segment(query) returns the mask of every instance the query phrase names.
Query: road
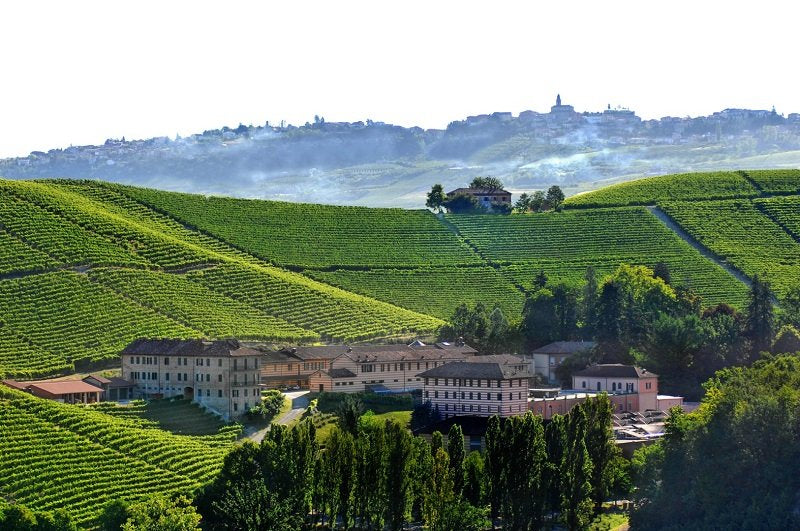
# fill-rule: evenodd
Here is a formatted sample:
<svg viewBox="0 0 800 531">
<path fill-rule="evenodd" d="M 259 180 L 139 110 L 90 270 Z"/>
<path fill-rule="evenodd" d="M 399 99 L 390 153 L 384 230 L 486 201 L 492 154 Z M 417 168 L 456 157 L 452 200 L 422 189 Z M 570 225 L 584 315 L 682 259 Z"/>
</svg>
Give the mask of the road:
<svg viewBox="0 0 800 531">
<path fill-rule="evenodd" d="M 286 425 L 291 423 L 300 418 L 303 413 L 309 404 L 308 390 L 285 392 L 284 396 L 291 401 L 292 405 L 290 410 L 280 415 L 272 421 L 272 424 L 281 424 Z M 246 437 L 248 439 L 260 444 L 270 427 L 268 426 Z"/>
</svg>

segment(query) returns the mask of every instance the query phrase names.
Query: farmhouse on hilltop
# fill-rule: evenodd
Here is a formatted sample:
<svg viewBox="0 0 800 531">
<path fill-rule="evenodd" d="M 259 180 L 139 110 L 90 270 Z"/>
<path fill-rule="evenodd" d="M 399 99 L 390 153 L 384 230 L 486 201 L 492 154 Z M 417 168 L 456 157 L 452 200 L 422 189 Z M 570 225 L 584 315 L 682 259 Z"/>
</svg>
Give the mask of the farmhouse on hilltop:
<svg viewBox="0 0 800 531">
<path fill-rule="evenodd" d="M 479 204 L 490 210 L 493 203 L 500 203 L 511 204 L 511 193 L 503 189 L 475 188 L 457 188 L 447 193 L 447 198 L 451 199 L 458 195 L 467 195 L 475 197 Z"/>
</svg>

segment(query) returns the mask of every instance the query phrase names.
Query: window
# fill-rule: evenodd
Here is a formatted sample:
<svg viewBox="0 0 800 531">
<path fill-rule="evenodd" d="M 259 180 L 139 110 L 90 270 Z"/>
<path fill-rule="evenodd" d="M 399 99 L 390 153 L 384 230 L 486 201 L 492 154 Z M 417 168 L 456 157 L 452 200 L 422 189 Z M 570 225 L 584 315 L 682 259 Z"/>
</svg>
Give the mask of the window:
<svg viewBox="0 0 800 531">
<path fill-rule="evenodd" d="M 183 373 L 183 380 L 186 381 L 188 380 L 188 375 L 187 373 Z"/>
<path fill-rule="evenodd" d="M 206 361 L 206 366 L 210 367 L 211 365 L 210 358 L 207 358 Z"/>
<path fill-rule="evenodd" d="M 427 389 L 425 392 L 425 398 L 429 398 L 429 392 Z M 338 384 L 339 383 L 335 384 L 338 385 Z"/>
<path fill-rule="evenodd" d="M 502 401 L 502 395 L 501 393 L 497 393 L 497 399 L 498 401 Z"/>
<path fill-rule="evenodd" d="M 478 392 L 477 397 L 478 400 L 481 400 L 482 398 L 482 393 L 480 392 Z"/>
<path fill-rule="evenodd" d="M 601 382 L 598 381 L 596 386 L 598 391 L 602 390 L 601 389 Z"/>
<path fill-rule="evenodd" d="M 438 398 L 438 391 L 435 390 L 434 393 L 434 398 Z"/>
<path fill-rule="evenodd" d="M 170 373 L 166 373 L 165 376 L 165 381 L 170 381 Z"/>
<path fill-rule="evenodd" d="M 150 373 L 152 374 L 152 379 L 157 381 L 158 377 L 156 372 L 152 372 L 154 373 Z"/>
<path fill-rule="evenodd" d="M 222 360 L 220 357 L 218 360 L 218 367 L 222 367 Z"/>
<path fill-rule="evenodd" d="M 222 398 L 223 396 L 223 394 L 222 389 L 219 389 L 218 392 L 218 398 Z"/>
<path fill-rule="evenodd" d="M 617 386 L 616 382 L 612 382 L 612 391 L 616 391 L 616 384 Z"/>
<path fill-rule="evenodd" d="M 426 377 L 424 380 L 424 385 L 429 385 L 429 379 Z"/>
<path fill-rule="evenodd" d="M 205 376 L 205 380 L 206 382 L 210 382 L 210 374 L 206 374 Z"/>
<path fill-rule="evenodd" d="M 509 400 L 513 400 L 513 393 L 509 393 Z"/>
<path fill-rule="evenodd" d="M 473 398 L 473 392 L 469 392 L 469 399 L 472 400 Z"/>
<path fill-rule="evenodd" d="M 169 359 L 170 358 L 166 357 L 164 359 L 164 365 L 169 365 Z"/>
<path fill-rule="evenodd" d="M 196 358 L 196 366 L 203 366 L 203 360 L 202 358 L 198 358 L 197 360 Z"/>
<path fill-rule="evenodd" d="M 247 397 L 248 395 L 248 389 L 244 389 L 244 396 Z"/>
<path fill-rule="evenodd" d="M 207 389 L 206 392 L 206 396 L 209 397 L 210 397 L 210 389 Z"/>
<path fill-rule="evenodd" d="M 582 388 L 586 388 L 587 386 L 587 385 L 586 381 L 582 381 Z"/>
<path fill-rule="evenodd" d="M 461 393 L 461 399 L 464 400 L 465 398 L 465 393 L 463 390 Z"/>
<path fill-rule="evenodd" d="M 223 377 L 222 374 L 219 374 L 218 377 L 218 382 L 222 382 L 223 381 Z"/>
<path fill-rule="evenodd" d="M 444 394 L 444 398 L 447 399 L 449 398 L 448 391 L 445 391 Z"/>
<path fill-rule="evenodd" d="M 140 364 L 140 358 L 138 355 L 136 358 L 136 364 Z"/>
<path fill-rule="evenodd" d="M 436 386 L 440 385 L 439 384 L 438 378 L 435 378 L 434 381 L 434 385 Z"/>
<path fill-rule="evenodd" d="M 183 365 L 188 365 L 188 360 L 187 358 L 183 358 Z"/>
<path fill-rule="evenodd" d="M 238 411 L 238 404 L 237 402 L 233 402 L 233 409 L 234 411 Z"/>
</svg>

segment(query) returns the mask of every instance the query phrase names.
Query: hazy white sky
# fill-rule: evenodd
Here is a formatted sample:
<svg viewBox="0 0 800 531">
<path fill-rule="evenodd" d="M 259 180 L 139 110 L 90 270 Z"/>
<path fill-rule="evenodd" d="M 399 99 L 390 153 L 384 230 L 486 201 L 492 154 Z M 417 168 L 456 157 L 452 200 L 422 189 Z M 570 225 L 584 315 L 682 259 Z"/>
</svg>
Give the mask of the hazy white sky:
<svg viewBox="0 0 800 531">
<path fill-rule="evenodd" d="M 548 110 L 557 92 L 578 110 L 599 110 L 608 104 L 628 106 L 645 118 L 707 114 L 727 107 L 776 108 L 780 112 L 800 112 L 797 9 L 785 1 L 734 2 L 688 1 L 657 2 L 497 1 L 321 1 L 241 2 L 155 1 L 41 2 L 25 0 L 0 5 L 0 45 L 3 72 L 0 81 L 0 156 L 25 155 L 32 150 L 100 142 L 109 137 L 141 138 L 191 133 L 227 125 L 286 121 L 300 125 L 319 113 L 329 121 L 379 120 L 404 125 L 439 127 L 468 115 L 497 111 Z"/>
</svg>

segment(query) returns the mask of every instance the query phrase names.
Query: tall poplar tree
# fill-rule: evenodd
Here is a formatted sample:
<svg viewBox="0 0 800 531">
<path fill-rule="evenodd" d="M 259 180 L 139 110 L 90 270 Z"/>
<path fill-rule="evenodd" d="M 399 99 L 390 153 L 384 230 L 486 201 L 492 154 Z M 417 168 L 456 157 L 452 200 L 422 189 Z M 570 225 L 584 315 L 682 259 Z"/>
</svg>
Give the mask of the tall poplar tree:
<svg viewBox="0 0 800 531">
<path fill-rule="evenodd" d="M 453 490 L 457 498 L 462 494 L 464 483 L 464 461 L 466 456 L 464 446 L 464 438 L 461 426 L 457 424 L 453 424 L 448 431 L 448 453 L 450 461 L 451 476 L 453 480 Z"/>
<path fill-rule="evenodd" d="M 561 515 L 563 522 L 570 531 L 582 529 L 590 522 L 592 515 L 592 486 L 590 482 L 592 471 L 592 464 L 585 444 L 587 418 L 583 408 L 575 407 L 568 416 L 567 427 L 567 446 L 562 463 Z"/>
<path fill-rule="evenodd" d="M 749 295 L 747 315 L 747 332 L 752 344 L 751 359 L 755 360 L 761 352 L 769 351 L 772 343 L 774 320 L 774 316 L 771 291 L 769 283 L 763 280 L 756 274 L 753 279 Z"/>
<path fill-rule="evenodd" d="M 594 398 L 588 400 L 579 406 L 585 408 L 587 420 L 586 446 L 592 465 L 591 483 L 595 514 L 599 513 L 603 502 L 608 496 L 612 480 L 612 464 L 619 451 L 614 443 L 612 425 L 613 406 L 607 394 L 604 393 Z"/>
<path fill-rule="evenodd" d="M 501 419 L 496 415 L 489 418 L 485 438 L 486 453 L 484 461 L 484 467 L 487 480 L 487 495 L 490 505 L 490 515 L 492 520 L 497 518 L 500 511 L 503 498 L 504 487 L 503 483 L 504 479 L 504 461 L 505 451 L 502 438 Z"/>
</svg>

